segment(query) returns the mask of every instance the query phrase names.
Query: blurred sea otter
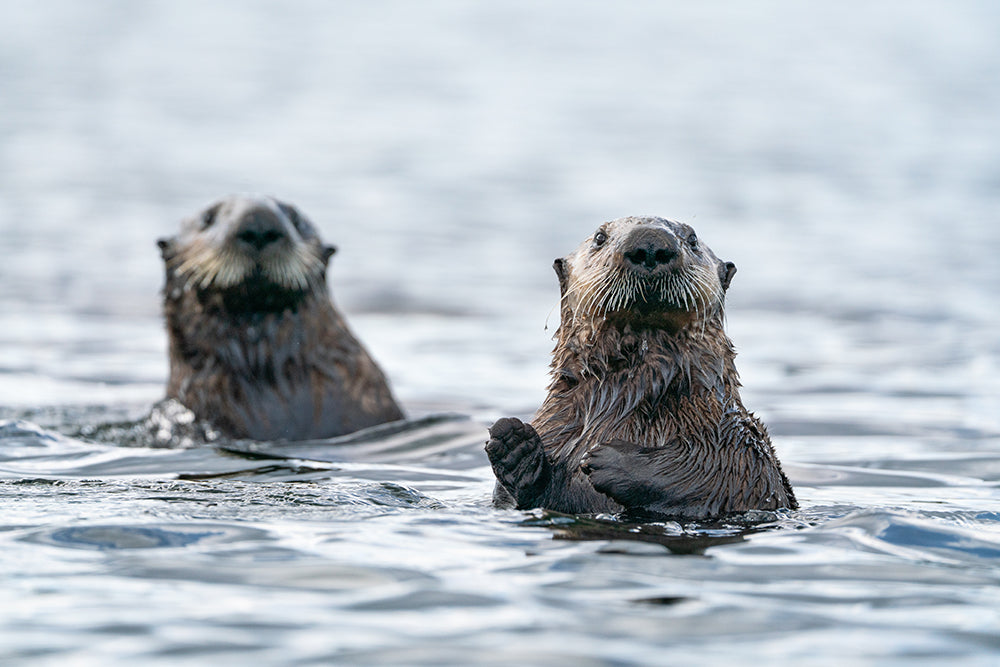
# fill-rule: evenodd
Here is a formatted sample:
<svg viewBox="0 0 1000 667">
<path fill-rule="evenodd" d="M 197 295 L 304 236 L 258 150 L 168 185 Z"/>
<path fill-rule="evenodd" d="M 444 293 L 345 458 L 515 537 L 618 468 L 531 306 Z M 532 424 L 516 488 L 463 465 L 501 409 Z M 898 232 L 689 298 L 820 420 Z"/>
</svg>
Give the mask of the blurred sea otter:
<svg viewBox="0 0 1000 667">
<path fill-rule="evenodd" d="M 270 197 L 235 195 L 219 201 L 182 223 L 178 236 L 159 241 L 166 270 L 164 311 L 169 338 L 170 373 L 166 398 L 176 400 L 229 437 L 263 440 L 325 438 L 404 418 L 382 372 L 350 330 L 328 294 L 325 269 L 336 248 L 323 244 L 311 222 L 294 207 Z"/>
<path fill-rule="evenodd" d="M 563 512 L 586 513 L 633 511 L 680 517 L 705 518 L 746 511 L 798 507 L 793 491 L 782 470 L 765 428 L 742 404 L 733 346 L 724 329 L 724 297 L 736 268 L 732 263 L 720 261 L 687 225 L 659 218 L 628 217 L 603 224 L 569 256 L 554 263 L 561 287 L 561 316 L 548 395 L 530 425 L 513 418 L 501 419 L 491 428 L 487 451 L 497 478 L 494 497 L 497 504 L 522 508 L 543 507 Z"/>
</svg>

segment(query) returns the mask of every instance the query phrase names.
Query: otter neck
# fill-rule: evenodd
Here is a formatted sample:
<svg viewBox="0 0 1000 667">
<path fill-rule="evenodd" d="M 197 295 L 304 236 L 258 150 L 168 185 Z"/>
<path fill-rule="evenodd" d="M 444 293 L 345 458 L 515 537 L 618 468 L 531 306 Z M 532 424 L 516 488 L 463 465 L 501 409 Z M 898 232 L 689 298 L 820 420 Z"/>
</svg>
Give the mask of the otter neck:
<svg viewBox="0 0 1000 667">
<path fill-rule="evenodd" d="M 720 316 L 686 326 L 672 327 L 651 326 L 643 322 L 624 323 L 611 319 L 569 327 L 560 327 L 553 363 L 553 383 L 549 390 L 564 390 L 590 382 L 601 384 L 613 379 L 613 385 L 629 388 L 646 399 L 659 400 L 663 395 L 684 396 L 710 396 L 721 400 L 738 388 L 734 361 L 735 351 L 723 328 Z"/>
<path fill-rule="evenodd" d="M 318 345 L 316 341 L 340 331 L 345 325 L 327 296 L 313 292 L 304 295 L 293 306 L 269 311 L 234 311 L 227 308 L 225 296 L 219 292 L 207 296 L 183 291 L 176 300 L 168 293 L 164 306 L 168 329 L 170 333 L 171 387 L 204 368 L 221 367 L 271 383 L 288 373 L 303 373 L 308 364 L 303 355 Z"/>
</svg>

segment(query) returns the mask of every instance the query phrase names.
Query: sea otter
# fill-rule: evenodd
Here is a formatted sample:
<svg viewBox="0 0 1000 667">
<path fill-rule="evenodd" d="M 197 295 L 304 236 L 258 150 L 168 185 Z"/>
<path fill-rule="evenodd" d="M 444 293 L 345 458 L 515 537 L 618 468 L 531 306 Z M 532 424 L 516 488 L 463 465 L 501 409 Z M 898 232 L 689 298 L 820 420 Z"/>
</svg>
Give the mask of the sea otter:
<svg viewBox="0 0 1000 667">
<path fill-rule="evenodd" d="M 539 507 L 570 513 L 638 513 L 688 518 L 711 518 L 748 511 L 798 507 L 794 493 L 780 466 L 764 425 L 742 405 L 733 345 L 724 330 L 724 297 L 737 267 L 719 260 L 688 225 L 656 217 L 628 217 L 603 224 L 568 257 L 554 261 L 561 292 L 561 316 L 547 397 L 530 425 L 515 418 L 502 418 L 492 426 L 486 449 L 497 479 L 494 498 L 498 505 L 524 509 Z"/>
<path fill-rule="evenodd" d="M 166 398 L 175 399 L 230 438 L 299 440 L 330 437 L 404 418 L 381 371 L 352 333 L 328 294 L 325 269 L 336 248 L 322 243 L 313 224 L 293 206 L 269 197 L 236 195 L 225 198 L 183 222 L 178 236 L 158 241 L 167 272 L 162 302 L 169 336 L 170 372 Z"/>
</svg>

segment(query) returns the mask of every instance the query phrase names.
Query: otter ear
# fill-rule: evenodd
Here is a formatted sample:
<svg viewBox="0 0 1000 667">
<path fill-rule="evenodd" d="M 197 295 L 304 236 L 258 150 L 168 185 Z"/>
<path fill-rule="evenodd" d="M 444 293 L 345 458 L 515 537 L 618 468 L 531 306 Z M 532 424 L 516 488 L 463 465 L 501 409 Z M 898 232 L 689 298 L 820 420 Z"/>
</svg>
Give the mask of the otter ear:
<svg viewBox="0 0 1000 667">
<path fill-rule="evenodd" d="M 322 247 L 321 253 L 322 257 L 324 263 L 328 263 L 330 259 L 337 251 L 337 247 L 333 245 L 326 245 Z"/>
<path fill-rule="evenodd" d="M 162 258 L 167 261 L 175 255 L 174 245 L 174 240 L 171 238 L 162 238 L 157 241 L 157 244 L 160 249 Z"/>
<path fill-rule="evenodd" d="M 553 267 L 557 275 L 559 283 L 561 295 L 565 296 L 567 288 L 568 278 L 568 272 L 566 267 L 565 258 L 558 258 L 554 260 Z"/>
<path fill-rule="evenodd" d="M 719 268 L 719 275 L 723 290 L 727 290 L 731 283 L 732 279 L 738 269 L 735 264 L 731 262 L 726 262 Z"/>
</svg>

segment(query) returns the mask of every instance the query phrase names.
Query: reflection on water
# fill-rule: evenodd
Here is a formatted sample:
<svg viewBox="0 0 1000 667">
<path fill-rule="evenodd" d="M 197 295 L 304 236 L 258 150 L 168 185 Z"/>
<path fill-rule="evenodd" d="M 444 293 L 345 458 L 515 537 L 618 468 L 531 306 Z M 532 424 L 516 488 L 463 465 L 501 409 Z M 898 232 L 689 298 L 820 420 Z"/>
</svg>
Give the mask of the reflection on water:
<svg viewBox="0 0 1000 667">
<path fill-rule="evenodd" d="M 165 3 L 12 3 L 0 25 L 0 389 L 0 569 L 0 661 L 45 664 L 194 663 L 233 664 L 672 664 L 764 660 L 793 664 L 929 660 L 991 665 L 1000 653 L 1000 341 L 1000 226 L 1000 12 L 993 2 L 677 5 L 561 2 L 322 4 L 183 2 Z M 718 255 L 739 265 L 727 307 L 747 404 L 767 422 L 803 509 L 718 523 L 686 524 L 495 510 L 488 505 L 493 479 L 482 449 L 488 422 L 500 415 L 529 416 L 543 396 L 557 290 L 551 264 L 603 220 L 650 213 L 690 221 Z M 141 420 L 163 391 L 167 357 L 157 304 L 162 272 L 154 241 L 208 201 L 232 191 L 266 191 L 298 204 L 340 248 L 330 273 L 333 293 L 417 420 L 327 443 L 222 442 L 185 448 L 205 433 L 160 441 Z"/>
<path fill-rule="evenodd" d="M 198 530 L 191 526 L 187 526 L 182 530 L 144 525 L 140 526 L 97 526 L 77 528 L 63 528 L 40 535 L 27 535 L 24 541 L 34 541 L 72 548 L 97 549 L 134 549 L 172 547 L 184 547 L 221 534 L 220 530 Z"/>
</svg>

